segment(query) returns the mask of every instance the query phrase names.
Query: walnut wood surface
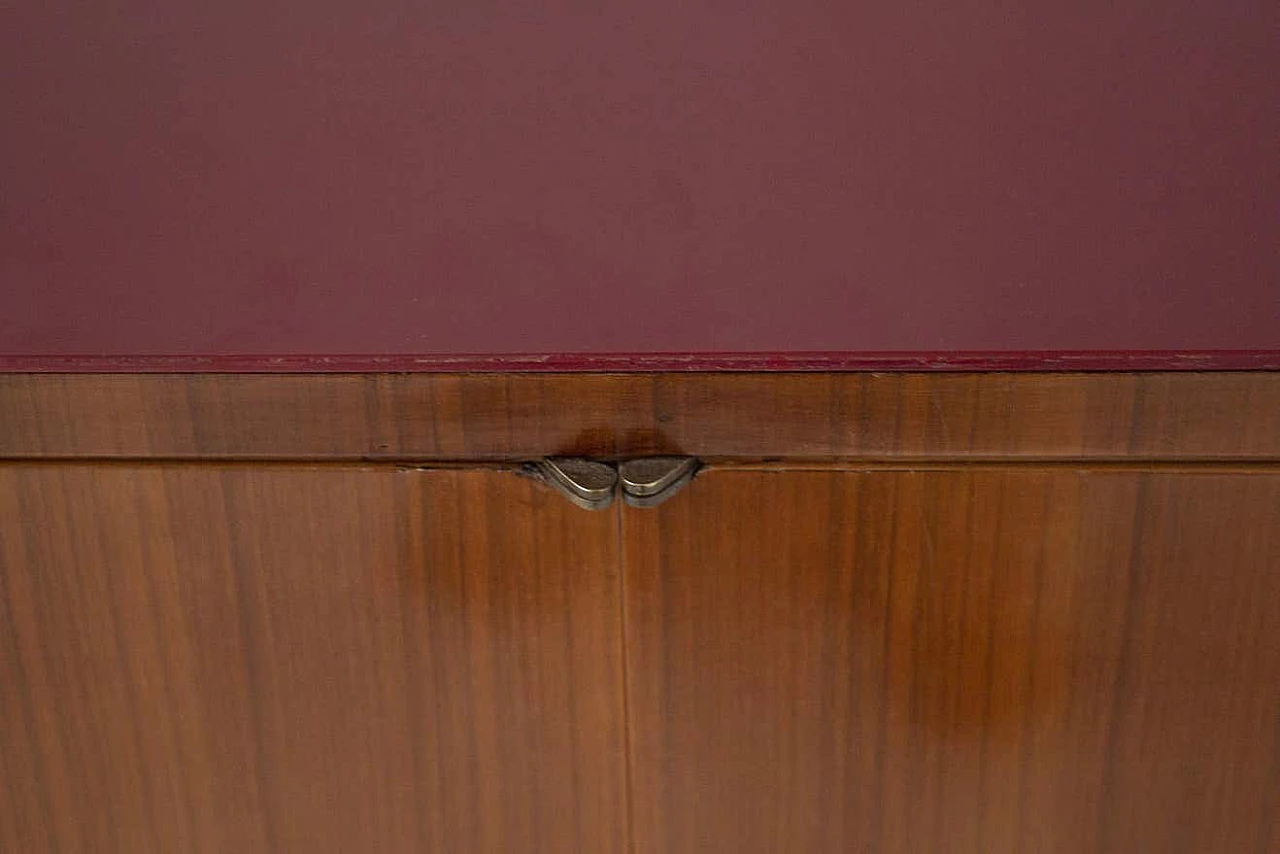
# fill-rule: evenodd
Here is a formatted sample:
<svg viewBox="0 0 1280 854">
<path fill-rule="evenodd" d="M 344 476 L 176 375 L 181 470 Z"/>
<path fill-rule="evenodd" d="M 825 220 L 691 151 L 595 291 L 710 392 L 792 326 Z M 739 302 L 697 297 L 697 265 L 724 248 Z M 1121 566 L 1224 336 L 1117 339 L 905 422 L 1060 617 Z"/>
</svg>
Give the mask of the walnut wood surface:
<svg viewBox="0 0 1280 854">
<path fill-rule="evenodd" d="M 1280 843 L 1280 475 L 967 468 L 910 472 L 710 471 L 656 511 L 626 511 L 623 517 L 628 688 L 636 854 L 714 851 L 757 852 L 1272 852 Z"/>
<path fill-rule="evenodd" d="M 163 375 L 0 375 L 0 585 L 0 851 L 186 851 L 771 852 L 1278 851 L 1280 843 L 1280 383 L 1280 374 Z M 713 465 L 660 509 L 589 513 L 489 462 L 564 453 L 622 457 L 658 451 L 697 454 Z"/>
<path fill-rule="evenodd" d="M 513 473 L 286 468 L 30 466 L 0 465 L 0 850 L 126 852 L 615 852 L 623 850 L 625 808 L 616 516 L 583 512 Z"/>
<path fill-rule="evenodd" d="M 0 375 L 0 457 L 335 459 L 391 458 L 473 461 L 537 457 L 553 453 L 610 456 L 666 452 L 714 458 L 1157 459 L 1280 459 L 1280 373 L 1034 374 L 671 374 L 644 375 L 469 374 L 456 375 Z"/>
</svg>

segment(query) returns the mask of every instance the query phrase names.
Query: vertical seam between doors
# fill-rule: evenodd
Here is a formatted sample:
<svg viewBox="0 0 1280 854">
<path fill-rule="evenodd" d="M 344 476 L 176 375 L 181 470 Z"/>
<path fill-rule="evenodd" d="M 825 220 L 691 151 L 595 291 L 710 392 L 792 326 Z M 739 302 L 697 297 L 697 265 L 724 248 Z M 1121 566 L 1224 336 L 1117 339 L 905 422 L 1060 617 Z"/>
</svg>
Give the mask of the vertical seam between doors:
<svg viewBox="0 0 1280 854">
<path fill-rule="evenodd" d="M 619 641 L 622 701 L 623 747 L 624 756 L 623 779 L 625 850 L 629 854 L 635 854 L 636 848 L 634 818 L 633 754 L 634 750 L 631 699 L 627 610 L 627 570 L 625 528 L 625 508 L 619 503 L 615 503 L 617 540 L 618 595 L 619 617 Z"/>
</svg>

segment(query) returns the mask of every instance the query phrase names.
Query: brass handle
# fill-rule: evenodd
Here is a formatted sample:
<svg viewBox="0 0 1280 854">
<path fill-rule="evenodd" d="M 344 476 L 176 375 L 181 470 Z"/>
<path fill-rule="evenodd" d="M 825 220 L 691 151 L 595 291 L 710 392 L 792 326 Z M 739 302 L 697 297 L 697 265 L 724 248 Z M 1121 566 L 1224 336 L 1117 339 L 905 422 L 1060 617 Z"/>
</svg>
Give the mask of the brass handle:
<svg viewBox="0 0 1280 854">
<path fill-rule="evenodd" d="M 625 503 L 636 508 L 654 507 L 666 501 L 693 479 L 700 466 L 699 460 L 691 457 L 673 457 L 669 456 L 632 459 L 616 464 L 580 458 L 546 458 L 526 466 L 525 471 L 555 489 L 577 506 L 590 510 L 601 510 L 610 506 L 619 490 Z"/>
<path fill-rule="evenodd" d="M 624 500 L 628 505 L 639 508 L 654 507 L 664 502 L 690 482 L 699 468 L 699 461 L 691 457 L 653 457 L 625 461 L 619 465 L 620 483 Z"/>
<path fill-rule="evenodd" d="M 532 465 L 533 473 L 541 480 L 554 488 L 576 505 L 588 510 L 601 510 L 607 508 L 613 501 L 619 477 L 617 469 L 610 464 L 577 458 L 546 458 Z"/>
</svg>

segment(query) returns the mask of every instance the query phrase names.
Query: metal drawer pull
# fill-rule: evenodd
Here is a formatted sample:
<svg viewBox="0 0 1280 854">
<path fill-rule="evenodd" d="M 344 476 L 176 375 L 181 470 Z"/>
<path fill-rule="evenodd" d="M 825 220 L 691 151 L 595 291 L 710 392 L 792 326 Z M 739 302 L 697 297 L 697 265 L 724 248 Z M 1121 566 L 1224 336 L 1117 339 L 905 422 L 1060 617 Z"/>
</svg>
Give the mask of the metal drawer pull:
<svg viewBox="0 0 1280 854">
<path fill-rule="evenodd" d="M 654 507 L 670 498 L 692 480 L 699 467 L 698 459 L 690 457 L 654 457 L 629 460 L 619 464 L 620 482 L 624 501 L 630 506 L 641 508 Z"/>
<path fill-rule="evenodd" d="M 533 465 L 535 475 L 557 490 L 577 506 L 590 510 L 601 510 L 611 506 L 618 482 L 618 471 L 609 464 L 579 458 L 546 458 Z"/>
<path fill-rule="evenodd" d="M 602 510 L 610 506 L 619 488 L 626 505 L 639 508 L 654 507 L 664 502 L 690 482 L 700 467 L 699 460 L 691 457 L 653 457 L 628 460 L 617 465 L 580 458 L 551 457 L 527 464 L 523 471 L 555 489 L 577 506 L 590 510 Z"/>
</svg>

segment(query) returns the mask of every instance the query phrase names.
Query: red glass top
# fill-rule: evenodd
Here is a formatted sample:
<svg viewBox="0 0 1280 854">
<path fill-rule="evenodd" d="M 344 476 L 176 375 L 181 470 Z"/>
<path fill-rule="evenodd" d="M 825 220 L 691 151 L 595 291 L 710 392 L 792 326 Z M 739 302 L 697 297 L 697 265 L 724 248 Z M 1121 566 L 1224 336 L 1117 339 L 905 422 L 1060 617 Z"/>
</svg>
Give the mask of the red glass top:
<svg viewBox="0 0 1280 854">
<path fill-rule="evenodd" d="M 744 368 L 1280 368 L 1280 4 L 1272 0 L 1169 0 L 1165 3 L 791 0 L 570 2 L 375 0 L 120 0 L 104 4 L 14 3 L 0 11 L 0 77 L 4 92 L 0 166 L 0 370 L 306 370 Z"/>
</svg>

